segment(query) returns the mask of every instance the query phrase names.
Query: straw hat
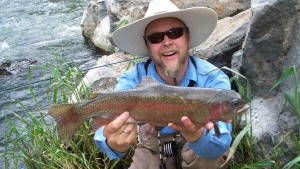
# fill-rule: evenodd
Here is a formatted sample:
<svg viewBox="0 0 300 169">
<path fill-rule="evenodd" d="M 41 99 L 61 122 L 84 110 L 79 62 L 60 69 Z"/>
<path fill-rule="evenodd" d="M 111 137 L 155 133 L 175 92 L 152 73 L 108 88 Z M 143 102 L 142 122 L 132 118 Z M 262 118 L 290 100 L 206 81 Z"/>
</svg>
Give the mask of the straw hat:
<svg viewBox="0 0 300 169">
<path fill-rule="evenodd" d="M 121 49 L 132 54 L 140 56 L 149 56 L 149 54 L 143 38 L 144 32 L 147 25 L 151 22 L 159 18 L 172 17 L 178 18 L 186 24 L 186 26 L 190 28 L 191 42 L 191 48 L 198 46 L 202 42 L 206 40 L 216 27 L 217 21 L 217 15 L 212 9 L 204 7 L 196 7 L 184 9 L 181 10 L 170 1 L 168 0 L 151 0 L 147 11 L 144 18 L 138 20 L 124 26 L 116 30 L 113 34 L 112 38 L 115 44 Z"/>
</svg>

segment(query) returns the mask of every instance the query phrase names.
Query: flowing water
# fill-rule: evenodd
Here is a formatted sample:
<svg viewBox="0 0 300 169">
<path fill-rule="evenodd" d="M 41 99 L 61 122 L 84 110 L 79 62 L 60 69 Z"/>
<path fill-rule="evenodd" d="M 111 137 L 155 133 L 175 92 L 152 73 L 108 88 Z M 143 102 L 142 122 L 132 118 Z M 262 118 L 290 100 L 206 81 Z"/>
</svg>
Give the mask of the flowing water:
<svg viewBox="0 0 300 169">
<path fill-rule="evenodd" d="M 82 68 L 86 68 L 92 65 L 96 59 L 100 54 L 95 52 L 95 50 L 87 45 L 81 33 L 80 22 L 84 10 L 90 0 L 0 0 L 0 65 L 9 60 L 19 65 L 11 71 L 14 75 L 4 76 L 0 76 L 0 154 L 3 153 L 6 140 L 5 135 L 9 126 L 6 117 L 10 120 L 14 121 L 16 119 L 12 112 L 17 112 L 20 116 L 25 117 L 24 109 L 14 101 L 19 100 L 33 111 L 36 107 L 28 88 L 24 85 L 28 84 L 27 69 L 27 62 L 23 63 L 21 59 L 27 59 L 31 61 L 36 61 L 35 65 L 42 65 L 54 58 L 54 55 L 62 55 L 66 58 L 72 57 L 75 62 L 81 65 Z M 47 88 L 47 82 L 33 84 L 34 92 L 42 108 L 47 106 L 46 92 Z M 42 71 L 33 69 L 31 81 L 39 81 L 44 79 Z M 3 159 L 4 158 L 0 157 L 0 169 L 4 166 Z M 19 167 L 23 168 L 25 164 L 20 164 Z"/>
</svg>

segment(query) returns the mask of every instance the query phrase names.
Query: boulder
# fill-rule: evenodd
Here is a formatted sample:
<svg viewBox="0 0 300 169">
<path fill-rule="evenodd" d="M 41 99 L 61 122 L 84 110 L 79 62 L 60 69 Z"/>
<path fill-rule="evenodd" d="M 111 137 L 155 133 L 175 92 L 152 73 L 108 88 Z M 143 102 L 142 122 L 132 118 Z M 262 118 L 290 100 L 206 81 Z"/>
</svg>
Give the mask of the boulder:
<svg viewBox="0 0 300 169">
<path fill-rule="evenodd" d="M 216 65 L 218 67 L 226 66 L 231 67 L 231 60 L 233 53 L 241 49 L 243 43 L 247 32 L 250 21 L 251 10 L 250 9 L 231 17 L 227 17 L 223 19 L 218 20 L 216 28 L 209 38 L 204 42 L 198 46 L 190 50 L 191 55 L 205 59 Z"/>
<path fill-rule="evenodd" d="M 80 88 L 83 83 L 92 91 L 90 92 L 100 92 L 113 91 L 117 83 L 117 77 L 119 76 L 128 69 L 133 68 L 134 64 L 133 63 L 134 61 L 132 56 L 123 52 L 119 52 L 109 55 L 105 55 L 98 59 L 95 66 L 87 72 L 81 83 L 78 87 L 78 89 Z M 73 102 L 77 102 L 75 96 L 73 96 L 72 99 Z"/>
<path fill-rule="evenodd" d="M 280 160 L 284 163 L 294 158 L 296 154 L 291 135 L 284 137 L 288 132 L 296 133 L 298 137 L 298 121 L 295 113 L 290 106 L 282 112 L 284 101 L 284 93 L 289 92 L 293 95 L 295 90 L 294 87 L 294 79 L 291 77 L 286 80 L 278 87 L 272 91 L 269 90 L 278 80 L 281 75 L 285 72 L 288 67 L 292 66 L 296 66 L 298 80 L 300 76 L 300 5 L 299 0 L 252 0 L 251 4 L 252 14 L 252 18 L 250 23 L 250 27 L 243 45 L 243 64 L 240 71 L 249 79 L 252 89 L 252 94 L 254 97 L 252 104 L 252 117 L 253 135 L 256 136 L 261 143 L 257 151 L 262 148 L 266 157 L 274 153 L 274 147 L 282 138 L 282 142 L 277 149 L 289 149 L 288 153 L 283 154 Z M 299 84 L 299 80 L 295 83 Z"/>
<path fill-rule="evenodd" d="M 225 18 L 226 17 L 233 16 L 237 14 L 250 8 L 250 0 L 208 0 L 172 0 L 172 2 L 182 9 L 184 8 L 197 7 L 207 7 L 211 8 L 217 12 L 219 19 Z"/>
<path fill-rule="evenodd" d="M 268 92 L 278 79 L 286 66 L 284 68 L 284 61 L 293 57 L 297 57 L 296 53 L 290 54 L 292 47 L 299 43 L 299 39 L 296 39 L 300 29 L 297 29 L 299 22 L 299 0 L 253 0 L 251 4 L 253 14 L 252 15 L 250 29 L 247 35 L 247 37 L 243 45 L 243 54 L 245 59 L 243 67 L 245 75 L 248 77 L 254 89 L 255 95 L 264 96 L 267 92 L 269 96 L 274 96 L 277 92 L 274 90 L 272 94 Z"/>
<path fill-rule="evenodd" d="M 15 60 L 7 60 L 3 61 L 1 65 L 0 66 L 0 75 L 11 75 L 19 73 L 25 70 L 25 72 L 27 72 L 27 68 L 31 65 L 36 64 L 37 62 L 36 60 L 22 59 L 17 59 Z"/>
</svg>

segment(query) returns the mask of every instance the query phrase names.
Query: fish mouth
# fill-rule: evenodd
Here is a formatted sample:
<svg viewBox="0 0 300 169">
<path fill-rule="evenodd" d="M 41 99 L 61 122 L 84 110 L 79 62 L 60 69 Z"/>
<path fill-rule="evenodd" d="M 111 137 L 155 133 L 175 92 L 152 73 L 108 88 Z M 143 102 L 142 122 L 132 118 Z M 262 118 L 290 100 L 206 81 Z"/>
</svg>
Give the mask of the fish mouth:
<svg viewBox="0 0 300 169">
<path fill-rule="evenodd" d="M 235 114 L 239 114 L 244 112 L 250 108 L 251 107 L 247 104 L 246 104 L 235 112 L 237 113 Z"/>
</svg>

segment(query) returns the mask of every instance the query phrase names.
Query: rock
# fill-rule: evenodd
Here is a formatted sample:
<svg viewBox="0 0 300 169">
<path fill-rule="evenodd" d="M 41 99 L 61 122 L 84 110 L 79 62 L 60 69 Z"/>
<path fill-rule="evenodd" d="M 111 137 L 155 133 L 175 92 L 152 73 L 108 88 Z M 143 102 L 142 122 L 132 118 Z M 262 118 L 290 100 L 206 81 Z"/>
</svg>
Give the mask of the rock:
<svg viewBox="0 0 300 169">
<path fill-rule="evenodd" d="M 243 50 L 239 50 L 239 51 L 234 52 L 232 56 L 231 63 L 231 69 L 233 69 L 235 71 L 240 72 L 240 68 L 242 67 L 243 56 L 241 55 L 243 54 L 242 51 Z"/>
<path fill-rule="evenodd" d="M 258 153 L 264 152 L 257 158 L 262 160 L 269 156 L 271 156 L 274 152 L 274 147 L 282 140 L 284 141 L 280 145 L 276 150 L 278 152 L 283 149 L 290 149 L 289 153 L 285 153 L 280 156 L 280 161 L 285 163 L 291 160 L 296 154 L 296 150 L 291 137 L 284 137 L 288 132 L 292 131 L 298 126 L 292 125 L 297 123 L 295 118 L 289 118 L 295 116 L 294 112 L 288 111 L 282 111 L 282 106 L 281 99 L 277 97 L 266 98 L 260 97 L 254 97 L 252 101 L 252 113 L 248 113 L 246 118 L 242 119 L 252 124 L 252 133 L 254 137 L 255 137 L 259 140 L 259 144 L 256 142 L 254 151 Z M 251 123 L 250 119 L 250 115 L 252 119 L 252 123 Z"/>
<path fill-rule="evenodd" d="M 14 60 L 7 60 L 3 62 L 0 66 L 0 75 L 11 75 L 16 74 L 22 71 L 24 71 L 25 68 L 26 70 L 29 66 L 37 63 L 38 62 L 34 60 L 24 59 L 18 59 Z M 27 70 L 26 71 L 27 73 Z"/>
<path fill-rule="evenodd" d="M 100 24 L 101 20 L 107 15 L 107 10 L 105 5 L 105 1 L 103 0 L 95 1 L 93 0 L 89 2 L 89 3 L 83 14 L 83 16 L 80 24 L 82 31 L 83 35 L 88 38 L 91 38 L 94 34 L 94 32 L 98 24 Z"/>
<path fill-rule="evenodd" d="M 217 12 L 218 16 L 220 19 L 223 18 L 236 15 L 236 14 L 241 12 L 250 8 L 250 0 L 208 0 L 210 1 L 204 0 L 172 0 L 172 2 L 182 9 L 184 8 L 197 7 L 207 7 L 211 8 Z"/>
<path fill-rule="evenodd" d="M 110 35 L 111 37 L 109 30 L 110 32 L 110 21 L 108 16 L 106 16 L 101 22 L 101 23 L 97 25 L 96 30 L 95 28 L 94 33 L 92 37 L 91 38 L 94 43 L 94 45 L 103 50 L 104 52 L 111 53 L 114 51 L 114 48 L 111 42 L 110 41 Z"/>
<path fill-rule="evenodd" d="M 254 90 L 254 94 L 260 96 L 266 96 L 267 92 L 269 97 L 276 95 L 275 89 L 272 93 L 268 92 L 278 79 L 283 70 L 283 60 L 288 59 L 287 55 L 295 38 L 299 32 L 300 29 L 295 29 L 299 23 L 299 0 L 253 0 L 251 4 L 253 14 L 249 32 L 243 46 L 243 53 L 245 61 L 243 67 L 245 75 L 248 77 Z"/>
<path fill-rule="evenodd" d="M 218 67 L 226 66 L 231 67 L 231 60 L 232 54 L 240 49 L 242 45 L 247 32 L 250 20 L 250 16 L 251 10 L 247 10 L 232 17 L 228 17 L 220 20 L 218 20 L 217 27 L 211 35 L 206 41 L 190 51 L 191 55 L 205 59 L 209 61 Z"/>
<path fill-rule="evenodd" d="M 288 67 L 292 66 L 296 66 L 298 80 L 300 76 L 300 5 L 299 0 L 252 0 L 251 4 L 252 12 L 252 18 L 250 24 L 250 28 L 243 45 L 243 64 L 241 68 L 242 73 L 249 79 L 251 86 L 254 99 L 252 104 L 253 108 L 252 118 L 253 120 L 253 135 L 257 137 L 260 143 L 259 146 L 257 144 L 255 151 L 259 152 L 261 148 L 266 156 L 259 159 L 263 159 L 283 149 L 290 151 L 277 158 L 282 165 L 296 157 L 296 151 L 291 134 L 284 137 L 288 132 L 295 133 L 299 139 L 298 128 L 299 122 L 294 111 L 289 104 L 285 110 L 281 112 L 284 104 L 284 94 L 289 91 L 294 97 L 294 91 L 300 89 L 295 89 L 293 77 L 287 78 L 280 86 L 270 92 L 270 88 L 276 83 L 281 75 L 285 72 Z M 279 143 L 281 143 L 275 151 L 273 147 Z M 295 83 L 299 84 L 299 80 Z"/>
<path fill-rule="evenodd" d="M 130 54 L 126 54 L 123 52 L 119 52 L 109 55 L 105 55 L 98 59 L 96 65 L 94 66 L 95 68 L 89 70 L 86 74 L 81 83 L 77 88 L 79 90 L 83 83 L 92 91 L 90 92 L 100 92 L 113 91 L 117 83 L 117 77 L 119 76 L 129 68 L 133 68 L 132 62 L 129 66 L 129 61 L 127 61 L 133 58 Z M 71 100 L 74 102 L 77 102 L 76 97 L 73 95 Z"/>
</svg>

